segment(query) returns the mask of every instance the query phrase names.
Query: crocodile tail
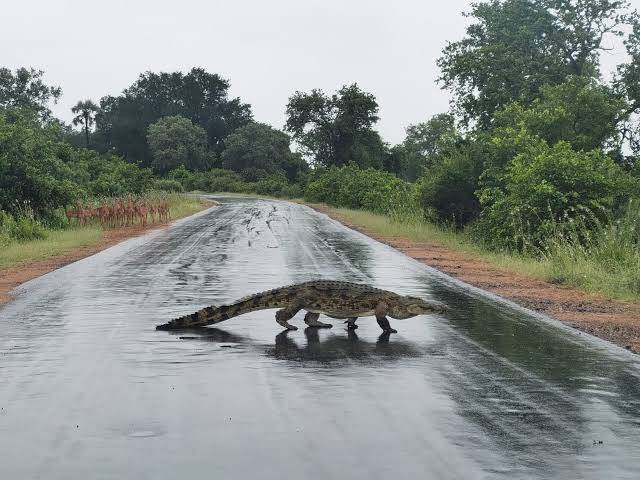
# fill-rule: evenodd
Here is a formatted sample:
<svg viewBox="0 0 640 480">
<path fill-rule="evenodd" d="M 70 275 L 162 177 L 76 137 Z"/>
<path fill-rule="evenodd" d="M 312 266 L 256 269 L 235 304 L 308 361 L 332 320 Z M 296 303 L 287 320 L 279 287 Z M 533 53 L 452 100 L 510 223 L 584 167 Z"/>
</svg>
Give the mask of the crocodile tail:
<svg viewBox="0 0 640 480">
<path fill-rule="evenodd" d="M 262 294 L 257 294 L 238 301 L 230 305 L 217 306 L 212 306 L 204 308 L 192 314 L 187 315 L 174 319 L 169 322 L 156 327 L 157 330 L 170 330 L 210 325 L 222 322 L 231 318 L 254 311 L 273 308 L 283 307 L 288 305 L 288 295 L 284 295 L 278 289 Z"/>
<path fill-rule="evenodd" d="M 217 320 L 222 317 L 222 312 L 219 311 L 225 307 L 209 306 L 194 313 L 173 319 L 167 323 L 156 326 L 156 330 L 169 330 L 186 328 L 207 325 L 221 321 L 223 320 Z"/>
</svg>

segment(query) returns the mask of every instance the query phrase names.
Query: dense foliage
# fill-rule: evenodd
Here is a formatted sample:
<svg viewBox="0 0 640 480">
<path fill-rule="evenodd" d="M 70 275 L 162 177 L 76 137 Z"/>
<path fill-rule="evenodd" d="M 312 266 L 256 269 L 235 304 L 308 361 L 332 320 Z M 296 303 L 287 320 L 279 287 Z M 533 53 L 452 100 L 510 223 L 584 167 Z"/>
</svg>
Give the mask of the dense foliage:
<svg viewBox="0 0 640 480">
<path fill-rule="evenodd" d="M 237 128 L 249 122 L 252 117 L 250 106 L 241 102 L 240 98 L 228 99 L 229 82 L 216 74 L 211 74 L 200 68 L 193 68 L 187 75 L 180 72 L 166 73 L 145 72 L 119 96 L 107 96 L 101 99 L 99 112 L 96 116 L 96 133 L 103 143 L 102 149 L 116 152 L 131 161 L 139 162 L 145 166 L 151 166 L 152 154 L 147 143 L 147 133 L 149 125 L 156 122 L 162 117 L 179 115 L 186 118 L 206 131 L 208 144 L 215 154 L 219 155 L 223 149 L 225 137 Z"/>
<path fill-rule="evenodd" d="M 191 169 L 206 169 L 207 165 L 207 135 L 204 129 L 194 124 L 187 118 L 178 115 L 174 116 L 163 117 L 148 127 L 147 140 L 153 159 L 152 166 L 154 171 L 162 173 L 181 165 Z"/>
<path fill-rule="evenodd" d="M 586 152 L 576 152 L 568 142 L 560 142 L 551 147 L 543 147 L 538 152 L 528 151 L 517 155 L 507 167 L 500 186 L 483 188 L 480 192 L 480 202 L 483 208 L 481 217 L 474 227 L 476 235 L 491 247 L 534 252 L 543 249 L 560 236 L 565 236 L 578 230 L 580 236 L 609 220 L 629 196 L 640 194 L 636 184 L 614 161 L 597 150 Z"/>
<path fill-rule="evenodd" d="M 301 173 L 308 171 L 308 165 L 299 155 L 292 152 L 290 148 L 290 137 L 285 133 L 262 123 L 252 122 L 231 133 L 225 141 L 225 149 L 222 154 L 222 167 L 240 173 L 246 181 L 256 181 L 271 175 L 285 175 L 289 181 L 295 182 Z"/>
<path fill-rule="evenodd" d="M 15 121 L 8 121 L 5 115 L 0 114 L 0 209 L 19 217 L 26 211 L 45 219 L 52 216 L 56 209 L 70 205 L 80 199 L 96 196 L 116 196 L 128 193 L 143 193 L 153 186 L 153 177 L 151 172 L 111 155 L 101 155 L 94 151 L 75 148 L 60 140 L 61 134 L 58 125 L 42 126 L 36 119 L 24 116 Z"/>
<path fill-rule="evenodd" d="M 514 101 L 528 105 L 537 98 L 543 86 L 563 83 L 568 75 L 597 78 L 599 71 L 599 53 L 606 48 L 606 35 L 619 35 L 630 16 L 625 11 L 627 1 L 602 0 L 490 0 L 473 4 L 469 17 L 473 19 L 462 40 L 448 44 L 438 62 L 442 71 L 441 82 L 454 93 L 454 109 L 465 122 L 476 121 L 484 128 L 489 126 L 496 111 Z"/>
<path fill-rule="evenodd" d="M 49 106 L 50 101 L 57 101 L 63 92 L 60 87 L 47 85 L 43 79 L 44 72 L 39 70 L 24 68 L 19 68 L 14 72 L 7 68 L 0 67 L 0 109 L 5 111 L 20 110 L 28 110 L 37 116 L 42 120 L 50 119 L 51 113 Z"/>
<path fill-rule="evenodd" d="M 417 208 L 417 198 L 416 185 L 399 179 L 392 174 L 371 168 L 367 169 L 361 169 L 355 165 L 349 165 L 341 167 L 332 167 L 328 169 L 314 172 L 304 192 L 305 199 L 311 202 L 321 202 L 336 206 L 357 209 L 364 209 L 379 213 L 390 214 L 411 212 Z"/>
</svg>

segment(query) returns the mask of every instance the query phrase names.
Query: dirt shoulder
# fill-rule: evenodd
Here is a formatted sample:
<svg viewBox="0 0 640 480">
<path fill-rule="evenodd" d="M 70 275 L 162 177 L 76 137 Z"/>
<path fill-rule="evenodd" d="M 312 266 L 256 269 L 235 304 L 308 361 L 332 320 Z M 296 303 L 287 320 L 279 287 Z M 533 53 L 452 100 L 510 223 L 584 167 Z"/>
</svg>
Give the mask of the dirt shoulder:
<svg viewBox="0 0 640 480">
<path fill-rule="evenodd" d="M 610 299 L 600 296 L 583 292 L 574 288 L 557 285 L 498 267 L 469 255 L 434 243 L 418 242 L 405 238 L 382 236 L 360 225 L 355 225 L 330 208 L 323 205 L 306 204 L 312 208 L 325 214 L 349 227 L 388 245 L 425 264 L 467 283 L 511 300 L 525 307 L 557 319 L 577 329 L 612 342 L 636 353 L 640 353 L 640 305 Z"/>
<path fill-rule="evenodd" d="M 150 224 L 144 227 L 138 225 L 105 230 L 97 244 L 75 248 L 62 254 L 9 267 L 0 268 L 0 305 L 7 302 L 12 298 L 9 292 L 21 284 L 50 272 L 97 253 L 130 238 L 136 237 L 154 230 L 165 228 L 178 219 L 174 219 L 169 222 Z M 202 202 L 202 209 L 208 208 L 215 203 Z"/>
</svg>

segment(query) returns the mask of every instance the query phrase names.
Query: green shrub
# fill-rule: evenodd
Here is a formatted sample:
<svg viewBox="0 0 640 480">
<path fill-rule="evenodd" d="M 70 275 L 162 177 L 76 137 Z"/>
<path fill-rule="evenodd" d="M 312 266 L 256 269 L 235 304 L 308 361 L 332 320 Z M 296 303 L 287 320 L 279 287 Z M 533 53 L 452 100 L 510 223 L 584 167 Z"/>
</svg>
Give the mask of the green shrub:
<svg viewBox="0 0 640 480">
<path fill-rule="evenodd" d="M 59 208 L 52 210 L 48 211 L 41 219 L 44 226 L 47 228 L 55 230 L 60 230 L 69 227 L 69 221 L 63 208 Z"/>
<path fill-rule="evenodd" d="M 179 181 L 172 179 L 157 179 L 154 183 L 153 188 L 156 190 L 168 192 L 184 192 L 183 185 Z"/>
<path fill-rule="evenodd" d="M 188 171 L 183 166 L 168 173 L 167 178 L 181 183 L 185 191 L 191 191 L 195 190 L 212 193 L 223 192 L 241 193 L 251 191 L 240 175 L 233 171 L 221 169 L 213 169 L 206 171 Z"/>
<path fill-rule="evenodd" d="M 417 201 L 417 190 L 415 185 L 404 181 L 387 172 L 373 169 L 363 170 L 353 164 L 339 168 L 335 167 L 317 172 L 312 175 L 304 193 L 305 199 L 311 202 L 322 202 L 335 206 L 356 209 L 363 209 L 378 213 L 388 214 L 390 213 L 409 212 L 418 208 Z"/>
<path fill-rule="evenodd" d="M 253 184 L 249 184 L 252 191 L 261 195 L 267 195 L 280 197 L 284 195 L 282 193 L 289 185 L 287 179 L 282 175 L 271 175 L 259 180 Z"/>
<path fill-rule="evenodd" d="M 460 228 L 476 218 L 480 211 L 480 206 L 476 193 L 481 166 L 473 156 L 462 150 L 457 154 L 445 158 L 439 163 L 433 166 L 419 181 L 420 201 L 428 219 L 447 224 Z"/>
<path fill-rule="evenodd" d="M 483 210 L 473 229 L 474 236 L 491 248 L 535 252 L 543 251 L 558 237 L 573 237 L 582 242 L 588 241 L 589 232 L 607 223 L 624 200 L 637 189 L 636 184 L 611 159 L 598 151 L 586 152 L 575 152 L 567 142 L 561 142 L 552 147 L 541 150 L 538 154 L 526 152 L 515 157 L 505 170 L 502 187 L 487 187 L 480 190 L 480 200 Z"/>
<path fill-rule="evenodd" d="M 0 211 L 0 242 L 7 244 L 14 240 L 19 242 L 37 239 L 41 239 L 46 238 L 46 231 L 42 224 L 31 215 L 21 215 L 16 217 L 4 211 Z"/>
<path fill-rule="evenodd" d="M 295 198 L 303 198 L 303 189 L 301 185 L 297 184 L 289 184 L 284 186 L 283 186 L 279 196 L 290 199 Z"/>
</svg>

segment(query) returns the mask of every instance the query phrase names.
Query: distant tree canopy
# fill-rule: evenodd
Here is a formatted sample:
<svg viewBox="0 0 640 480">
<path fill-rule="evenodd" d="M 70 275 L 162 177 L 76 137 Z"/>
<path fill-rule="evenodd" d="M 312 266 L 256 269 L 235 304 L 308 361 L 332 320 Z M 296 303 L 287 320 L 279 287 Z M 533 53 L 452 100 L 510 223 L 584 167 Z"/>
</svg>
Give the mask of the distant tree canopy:
<svg viewBox="0 0 640 480">
<path fill-rule="evenodd" d="M 308 166 L 299 154 L 290 152 L 290 136 L 263 123 L 252 122 L 231 133 L 225 141 L 225 149 L 222 154 L 222 167 L 242 174 L 246 180 L 256 180 L 271 174 L 281 173 L 286 175 L 289 180 L 295 181 L 299 173 L 307 170 Z"/>
<path fill-rule="evenodd" d="M 75 114 L 72 123 L 76 126 L 81 125 L 85 135 L 85 146 L 89 148 L 89 137 L 90 131 L 95 122 L 95 115 L 98 110 L 98 108 L 92 100 L 85 100 L 84 101 L 80 101 L 71 109 L 73 114 Z"/>
<path fill-rule="evenodd" d="M 9 68 L 0 67 L 0 108 L 6 110 L 27 110 L 32 112 L 38 116 L 41 120 L 48 120 L 51 115 L 49 104 L 58 100 L 62 93 L 62 88 L 45 84 L 42 78 L 45 72 L 31 68 L 17 68 L 14 73 Z"/>
<path fill-rule="evenodd" d="M 205 130 L 209 147 L 218 155 L 222 150 L 224 138 L 233 131 L 249 122 L 252 118 L 250 105 L 242 103 L 239 98 L 228 99 L 229 82 L 216 74 L 211 74 L 200 68 L 194 68 L 188 73 L 159 73 L 147 72 L 141 75 L 136 82 L 118 96 L 105 96 L 100 103 L 100 111 L 96 117 L 96 127 L 105 144 L 104 148 L 118 152 L 131 161 L 137 161 L 144 165 L 151 165 L 152 155 L 146 140 L 148 126 L 163 117 L 181 115 Z"/>
<path fill-rule="evenodd" d="M 414 181 L 425 173 L 427 169 L 437 163 L 442 155 L 448 151 L 460 140 L 460 135 L 455 126 L 455 119 L 452 115 L 444 113 L 435 115 L 425 122 L 409 126 L 406 130 L 406 137 L 403 142 L 392 149 L 391 154 L 395 168 L 389 169 L 394 171 L 402 178 L 409 181 Z"/>
<path fill-rule="evenodd" d="M 361 90 L 357 84 L 342 87 L 336 94 L 328 96 L 320 90 L 314 89 L 310 93 L 296 92 L 289 100 L 286 111 L 287 117 L 285 129 L 292 133 L 293 138 L 300 146 L 303 152 L 307 156 L 318 166 L 340 166 L 352 162 L 362 167 L 383 168 L 387 156 L 386 148 L 379 135 L 372 127 L 378 120 L 378 105 L 374 96 Z"/>
<path fill-rule="evenodd" d="M 177 115 L 162 118 L 148 127 L 147 140 L 153 158 L 152 165 L 154 171 L 162 173 L 182 165 L 189 169 L 202 169 L 206 167 L 207 147 L 207 135 L 205 130 L 188 119 Z"/>
<path fill-rule="evenodd" d="M 467 28 L 466 35 L 462 40 L 448 44 L 438 62 L 442 72 L 440 79 L 444 87 L 453 91 L 453 108 L 465 122 L 473 121 L 484 127 L 489 125 L 496 111 L 514 101 L 518 101 L 527 106 L 537 97 L 543 85 L 556 85 L 564 82 L 569 75 L 597 78 L 599 71 L 599 54 L 603 49 L 606 35 L 622 35 L 622 26 L 630 21 L 632 16 L 625 12 L 629 2 L 612 0 L 490 0 L 473 4 L 471 13 L 467 15 L 476 21 Z"/>
</svg>

